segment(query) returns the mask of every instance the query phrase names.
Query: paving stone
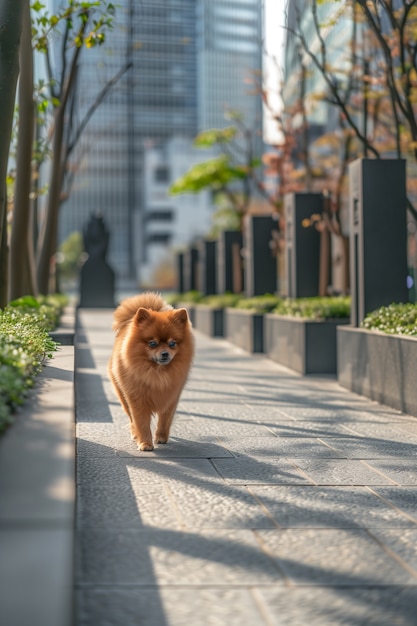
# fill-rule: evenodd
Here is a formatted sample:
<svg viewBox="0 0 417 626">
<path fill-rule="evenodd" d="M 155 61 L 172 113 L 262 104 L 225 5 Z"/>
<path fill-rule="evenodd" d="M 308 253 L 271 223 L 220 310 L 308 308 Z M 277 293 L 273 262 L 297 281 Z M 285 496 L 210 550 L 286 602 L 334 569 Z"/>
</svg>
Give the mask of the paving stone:
<svg viewBox="0 0 417 626">
<path fill-rule="evenodd" d="M 274 528 L 276 525 L 263 506 L 243 487 L 232 486 L 217 482 L 213 482 L 207 485 L 189 486 L 185 487 L 177 484 L 170 486 L 172 497 L 181 514 L 187 528 L 191 530 L 214 528 L 232 529 L 247 528 Z"/>
<path fill-rule="evenodd" d="M 250 492 L 260 499 L 276 522 L 282 527 L 303 528 L 366 528 L 391 527 L 406 528 L 415 525 L 412 520 L 405 516 L 363 487 L 267 486 L 250 486 Z"/>
<path fill-rule="evenodd" d="M 137 530 L 127 529 L 122 532 L 93 529 L 78 532 L 77 551 L 78 578 L 79 583 L 121 585 L 125 584 L 148 585 L 217 585 L 221 587 L 232 585 L 252 585 L 273 584 L 283 581 L 278 568 L 268 556 L 261 550 L 253 532 L 246 530 L 216 530 L 197 533 L 169 530 Z"/>
<path fill-rule="evenodd" d="M 412 587 L 346 587 L 304 587 L 291 588 L 267 588 L 257 589 L 255 593 L 263 607 L 269 626 L 416 626 L 416 590 Z"/>
<path fill-rule="evenodd" d="M 292 465 L 284 459 L 279 459 L 271 457 L 267 460 L 243 457 L 228 459 L 214 459 L 213 464 L 222 477 L 230 484 L 296 484 L 312 482 Z"/>
<path fill-rule="evenodd" d="M 127 438 L 128 436 L 126 433 L 126 442 L 124 437 L 117 436 L 111 437 L 99 437 L 97 442 L 79 438 L 76 439 L 77 458 L 82 458 L 83 456 L 92 457 L 112 457 L 116 455 L 118 446 L 128 446 L 132 449 L 132 453 L 134 453 L 136 447 L 134 443 L 130 443 Z"/>
<path fill-rule="evenodd" d="M 355 459 L 362 459 L 406 457 L 416 458 L 417 454 L 417 443 L 392 441 L 385 439 L 360 437 L 356 438 L 327 438 L 326 443 L 330 446 L 339 451 L 340 455 Z"/>
<path fill-rule="evenodd" d="M 357 435 L 374 440 L 386 440 L 394 442 L 407 443 L 417 445 L 417 427 L 414 433 L 402 428 L 402 426 L 398 421 L 393 423 L 365 423 L 367 422 L 350 423 L 347 427 Z M 411 426 L 408 422 L 407 426 Z"/>
<path fill-rule="evenodd" d="M 417 580 L 393 558 L 390 557 L 366 531 L 354 529 L 286 529 L 284 530 L 257 530 L 257 534 L 265 544 L 269 554 L 276 560 L 280 568 L 288 578 L 298 584 L 354 585 L 408 584 L 417 585 Z M 414 532 L 404 528 L 401 533 Z M 384 534 L 391 532 L 383 530 Z"/>
<path fill-rule="evenodd" d="M 317 420 L 312 422 L 311 421 L 296 421 L 278 424 L 270 424 L 268 426 L 275 435 L 285 437 L 317 437 L 324 438 L 337 436 L 350 437 L 355 436 L 347 427 L 342 424 L 329 421 L 330 420 L 321 422 Z"/>
<path fill-rule="evenodd" d="M 99 438 L 101 443 L 92 442 L 84 439 L 77 439 L 77 452 L 78 456 L 112 456 L 116 455 L 124 457 L 142 457 L 145 455 L 148 457 L 179 457 L 202 458 L 215 458 L 230 457 L 233 455 L 221 445 L 205 440 L 195 441 L 171 437 L 167 445 L 156 445 L 152 452 L 144 452 L 139 450 L 136 443 L 130 439 L 130 435 L 126 432 L 125 434 Z"/>
<path fill-rule="evenodd" d="M 388 501 L 398 509 L 406 513 L 410 516 L 417 522 L 417 487 L 374 487 L 373 490 Z"/>
<path fill-rule="evenodd" d="M 302 458 L 298 457 L 289 459 L 292 463 L 305 473 L 311 481 L 319 485 L 369 485 L 392 484 L 393 482 L 389 477 L 372 470 L 368 465 L 357 460 L 335 459 L 318 459 Z"/>
<path fill-rule="evenodd" d="M 131 446 L 126 445 L 126 451 L 121 447 L 117 449 L 118 456 L 141 456 L 145 455 L 151 457 L 165 458 L 169 457 L 186 458 L 217 458 L 230 457 L 233 455 L 221 445 L 205 441 L 195 441 L 186 439 L 182 439 L 174 437 L 170 437 L 168 444 L 161 445 L 157 445 L 152 452 L 145 452 L 138 450 L 136 444 L 133 443 L 134 449 L 132 453 Z"/>
<path fill-rule="evenodd" d="M 81 617 L 78 626 L 139 626 L 175 626 L 227 626 L 262 626 L 266 624 L 255 602 L 250 589 L 196 588 L 176 588 L 148 589 L 115 589 L 110 595 L 107 590 L 83 590 L 78 593 Z"/>
<path fill-rule="evenodd" d="M 394 482 L 401 485 L 417 485 L 417 461 L 414 459 L 402 459 L 394 458 L 392 459 L 380 459 L 370 460 L 365 463 L 371 468 L 373 468 L 382 473 Z"/>
<path fill-rule="evenodd" d="M 238 457 L 243 456 L 269 459 L 270 458 L 293 456 L 305 456 L 318 458 L 325 457 L 339 457 L 345 455 L 325 445 L 314 438 L 278 437 L 240 437 L 234 441 L 229 438 L 222 437 L 221 441 L 225 447 Z"/>
<path fill-rule="evenodd" d="M 405 432 L 407 436 L 408 435 L 417 436 L 417 419 L 412 417 L 411 416 L 410 421 L 402 421 L 396 420 L 396 422 L 392 425 L 398 430 L 402 432 Z"/>
<path fill-rule="evenodd" d="M 290 416 L 297 420 L 313 420 L 317 419 L 322 420 L 339 420 L 343 423 L 356 422 L 366 422 L 385 423 L 392 418 L 392 414 L 386 412 L 381 409 L 375 412 L 368 410 L 353 410 L 348 406 L 346 406 L 346 398 L 344 403 L 339 406 L 331 408 L 324 403 L 315 407 L 313 402 L 306 404 L 304 399 L 303 404 L 296 405 L 292 404 L 287 406 L 280 406 L 279 411 L 286 415 Z"/>
<path fill-rule="evenodd" d="M 130 458 L 123 458 L 115 456 L 97 456 L 87 457 L 78 456 L 76 470 L 76 479 L 78 484 L 89 484 L 93 486 L 105 484 L 114 484 L 128 482 L 128 474 L 127 469 L 130 462 Z"/>
<path fill-rule="evenodd" d="M 126 457 L 114 457 L 79 457 L 77 465 L 77 481 L 81 484 L 89 484 L 93 486 L 103 484 L 122 484 L 129 481 L 133 484 L 137 483 L 156 484 L 173 481 L 188 484 L 197 484 L 202 481 L 222 480 L 208 459 L 180 459 L 172 460 Z"/>
<path fill-rule="evenodd" d="M 374 536 L 386 546 L 394 553 L 410 568 L 414 575 L 414 584 L 417 585 L 417 528 L 411 528 L 407 529 L 376 529 L 372 531 L 372 535 Z"/>
<path fill-rule="evenodd" d="M 225 437 L 235 439 L 242 437 L 253 437 L 260 436 L 275 437 L 265 426 L 244 421 L 238 418 L 224 418 L 218 417 L 214 419 L 206 418 L 196 418 L 181 422 L 174 422 L 172 429 L 172 434 L 174 437 L 191 439 L 197 435 L 200 441 L 205 437 Z"/>
<path fill-rule="evenodd" d="M 341 419 L 347 421 L 345 413 L 342 407 L 330 408 L 320 404 L 314 407 L 314 403 L 308 404 L 305 403 L 305 398 L 300 398 L 299 402 L 294 402 L 288 405 L 280 404 L 279 411 L 282 414 L 292 418 L 297 421 L 305 421 L 317 419 L 324 421 L 327 420 L 337 420 Z"/>
<path fill-rule="evenodd" d="M 121 432 L 129 437 L 129 428 L 127 422 L 124 429 L 121 425 L 114 422 L 103 423 L 87 422 L 78 422 L 76 425 L 76 434 L 79 439 L 84 439 L 88 441 L 92 441 L 101 442 L 102 438 L 119 436 Z"/>
<path fill-rule="evenodd" d="M 126 483 L 122 484 L 118 483 L 113 485 L 79 486 L 79 494 L 77 516 L 77 523 L 79 528 L 107 528 L 116 529 L 144 527 L 168 528 L 180 528 L 184 523 L 167 490 L 164 486 L 137 484 L 133 486 Z"/>
</svg>

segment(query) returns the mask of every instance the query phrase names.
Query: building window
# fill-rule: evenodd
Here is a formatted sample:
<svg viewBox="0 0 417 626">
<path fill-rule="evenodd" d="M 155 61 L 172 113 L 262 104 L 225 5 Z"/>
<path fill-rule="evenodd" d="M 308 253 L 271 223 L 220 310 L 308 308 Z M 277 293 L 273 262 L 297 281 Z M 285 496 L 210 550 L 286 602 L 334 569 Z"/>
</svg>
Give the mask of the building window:
<svg viewBox="0 0 417 626">
<path fill-rule="evenodd" d="M 148 212 L 147 215 L 147 220 L 150 221 L 173 221 L 173 216 L 174 218 L 173 211 L 169 209 L 166 210 L 164 209 L 162 210 L 153 210 Z"/>
<path fill-rule="evenodd" d="M 147 239 L 148 244 L 154 244 L 156 243 L 167 244 L 170 242 L 171 238 L 171 234 L 169 233 L 153 233 L 148 236 Z"/>
<path fill-rule="evenodd" d="M 156 166 L 154 173 L 155 181 L 159 183 L 168 183 L 170 179 L 169 176 L 169 168 L 166 166 L 158 166 L 157 168 Z"/>
</svg>

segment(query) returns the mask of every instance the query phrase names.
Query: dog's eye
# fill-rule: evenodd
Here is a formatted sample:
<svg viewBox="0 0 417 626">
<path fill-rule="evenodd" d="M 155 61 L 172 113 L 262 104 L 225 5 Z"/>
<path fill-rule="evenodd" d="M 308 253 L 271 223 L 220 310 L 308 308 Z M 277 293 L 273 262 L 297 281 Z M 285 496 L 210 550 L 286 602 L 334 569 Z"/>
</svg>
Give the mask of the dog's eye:
<svg viewBox="0 0 417 626">
<path fill-rule="evenodd" d="M 158 346 L 158 345 L 157 341 L 153 340 L 152 340 L 148 342 L 148 346 L 152 348 L 154 348 Z"/>
<path fill-rule="evenodd" d="M 170 348 L 174 348 L 176 345 L 176 341 L 172 340 L 171 339 L 168 343 L 168 345 Z"/>
</svg>

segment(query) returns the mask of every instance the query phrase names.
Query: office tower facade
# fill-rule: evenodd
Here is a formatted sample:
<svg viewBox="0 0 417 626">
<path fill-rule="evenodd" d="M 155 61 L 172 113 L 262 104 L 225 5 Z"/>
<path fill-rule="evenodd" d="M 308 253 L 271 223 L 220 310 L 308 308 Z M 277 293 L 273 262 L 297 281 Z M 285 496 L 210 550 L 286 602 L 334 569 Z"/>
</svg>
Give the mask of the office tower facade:
<svg viewBox="0 0 417 626">
<path fill-rule="evenodd" d="M 62 207 L 60 219 L 60 241 L 74 231 L 81 231 L 91 215 L 100 213 L 111 231 L 109 259 L 118 276 L 139 278 L 140 268 L 147 260 L 149 248 L 158 245 L 161 251 L 172 243 L 171 233 L 177 226 L 175 202 L 170 212 L 167 190 L 178 170 L 163 158 L 153 172 L 161 198 L 159 215 L 157 201 L 147 211 L 146 188 L 149 167 L 145 176 L 147 149 L 172 156 L 172 145 L 190 145 L 199 130 L 230 124 L 223 116 L 226 109 L 239 109 L 248 125 L 262 130 L 262 112 L 260 98 L 248 93 L 254 87 L 248 83 L 251 75 L 261 71 L 262 3 L 257 0 L 163 0 L 123 0 L 117 7 L 114 28 L 108 35 L 105 45 L 96 49 L 84 51 L 78 79 L 77 116 L 80 121 L 103 87 L 124 67 L 129 66 L 118 81 L 110 89 L 90 120 L 71 166 L 74 172 L 71 194 Z M 158 224 L 159 238 L 154 236 L 153 222 Z M 171 144 L 174 138 L 182 138 L 182 142 Z M 205 216 L 201 223 L 206 228 Z M 201 160 L 208 158 L 202 153 Z"/>
<path fill-rule="evenodd" d="M 248 126 L 257 127 L 262 121 L 262 104 L 260 98 L 251 97 L 259 84 L 262 65 L 262 3 L 258 0 L 200 0 L 198 4 L 197 24 L 198 32 L 198 122 L 199 130 L 215 127 L 224 127 L 228 122 L 224 115 L 229 110 L 239 110 Z"/>
</svg>

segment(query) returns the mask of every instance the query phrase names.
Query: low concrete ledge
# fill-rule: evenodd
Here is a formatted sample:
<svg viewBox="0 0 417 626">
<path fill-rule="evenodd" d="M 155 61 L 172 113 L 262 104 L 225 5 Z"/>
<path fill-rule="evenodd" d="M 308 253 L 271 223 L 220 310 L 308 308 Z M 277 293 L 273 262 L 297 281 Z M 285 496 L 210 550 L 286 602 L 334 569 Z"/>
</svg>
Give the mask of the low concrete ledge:
<svg viewBox="0 0 417 626">
<path fill-rule="evenodd" d="M 74 347 L 62 346 L 41 373 L 23 408 L 15 416 L 15 422 L 0 439 L 0 623 L 16 626 L 71 626 L 73 613 L 73 543 L 75 498 L 74 389 Z"/>
<path fill-rule="evenodd" d="M 224 322 L 226 339 L 235 345 L 250 353 L 264 353 L 264 314 L 242 309 L 230 308 L 226 308 Z"/>
<path fill-rule="evenodd" d="M 336 374 L 337 368 L 336 339 L 336 329 L 338 325 L 348 323 L 348 319 L 313 320 L 293 317 L 281 316 L 272 313 L 265 315 L 264 340 L 265 351 L 271 359 L 303 375 L 310 374 Z"/>
<path fill-rule="evenodd" d="M 74 341 L 76 322 L 76 309 L 74 305 L 68 305 L 64 310 L 60 320 L 59 328 L 49 333 L 52 339 L 58 342 L 62 345 L 74 345 Z"/>
<path fill-rule="evenodd" d="M 413 416 L 417 416 L 417 385 L 416 381 L 417 363 L 417 338 L 385 334 L 380 332 L 346 326 L 337 328 L 338 381 L 342 386 L 359 394 Z"/>
<path fill-rule="evenodd" d="M 199 331 L 211 337 L 224 337 L 224 308 L 215 308 L 208 305 L 196 304 L 194 307 L 194 315 L 193 326 Z"/>
</svg>

